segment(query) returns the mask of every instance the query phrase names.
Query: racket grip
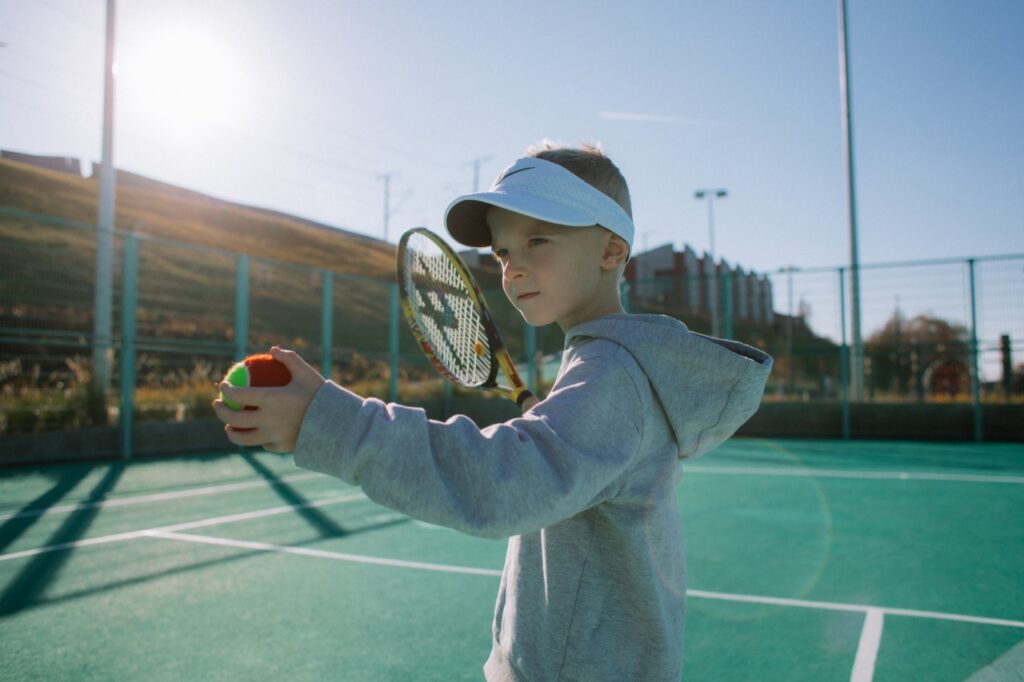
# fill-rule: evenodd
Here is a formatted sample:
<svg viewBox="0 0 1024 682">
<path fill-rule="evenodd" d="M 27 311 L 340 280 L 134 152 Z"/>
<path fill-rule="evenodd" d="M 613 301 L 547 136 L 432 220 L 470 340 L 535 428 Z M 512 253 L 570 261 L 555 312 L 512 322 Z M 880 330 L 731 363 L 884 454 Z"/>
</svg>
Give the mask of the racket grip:
<svg viewBox="0 0 1024 682">
<path fill-rule="evenodd" d="M 529 390 L 523 389 L 516 397 L 516 401 L 524 414 L 534 407 L 538 403 L 540 402 L 538 398 L 532 394 Z"/>
</svg>

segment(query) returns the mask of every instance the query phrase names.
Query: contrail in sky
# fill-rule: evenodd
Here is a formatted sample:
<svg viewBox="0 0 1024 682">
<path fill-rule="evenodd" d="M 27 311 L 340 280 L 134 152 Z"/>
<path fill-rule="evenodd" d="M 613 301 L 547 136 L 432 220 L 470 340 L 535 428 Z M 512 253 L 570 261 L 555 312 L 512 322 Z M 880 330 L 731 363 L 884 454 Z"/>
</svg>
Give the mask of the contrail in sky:
<svg viewBox="0 0 1024 682">
<path fill-rule="evenodd" d="M 615 120 L 621 120 L 651 123 L 666 123 L 670 124 L 715 127 L 735 127 L 732 123 L 686 117 L 630 112 L 613 112 L 603 111 L 598 113 L 600 118 Z"/>
</svg>

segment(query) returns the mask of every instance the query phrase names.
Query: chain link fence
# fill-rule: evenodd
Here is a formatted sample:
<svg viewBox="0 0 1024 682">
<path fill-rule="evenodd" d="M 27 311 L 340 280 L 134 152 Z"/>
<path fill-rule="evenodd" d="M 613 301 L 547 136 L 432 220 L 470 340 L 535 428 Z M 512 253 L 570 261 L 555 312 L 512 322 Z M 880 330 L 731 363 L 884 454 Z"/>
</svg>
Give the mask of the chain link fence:
<svg viewBox="0 0 1024 682">
<path fill-rule="evenodd" d="M 421 354 L 399 315 L 395 283 L 125 232 L 114 234 L 112 335 L 100 345 L 109 347 L 110 381 L 103 394 L 92 390 L 96 226 L 3 208 L 0 219 L 0 440 L 23 448 L 31 435 L 105 429 L 104 452 L 127 455 L 163 431 L 137 432 L 144 425 L 211 422 L 215 385 L 233 361 L 276 344 L 294 349 L 326 375 L 361 394 L 422 405 L 438 419 L 483 404 L 504 405 L 505 401 L 466 397 L 440 380 Z M 934 261 L 861 267 L 860 275 L 862 343 L 855 345 L 851 327 L 851 278 L 848 269 L 786 269 L 763 276 L 721 271 L 717 287 L 708 286 L 707 277 L 656 277 L 623 283 L 623 304 L 628 311 L 672 314 L 698 332 L 711 333 L 712 306 L 717 304 L 723 335 L 760 347 L 777 359 L 764 401 L 839 406 L 847 438 L 871 431 L 850 426 L 850 405 L 959 404 L 973 411 L 977 428 L 987 405 L 1024 405 L 1024 255 L 995 258 Z M 530 329 L 505 298 L 492 274 L 483 273 L 485 294 L 510 349 L 530 387 L 543 393 L 557 371 L 563 336 L 557 326 Z M 494 416 L 512 416 L 507 409 L 497 407 Z M 863 373 L 852 372 L 861 353 Z"/>
</svg>

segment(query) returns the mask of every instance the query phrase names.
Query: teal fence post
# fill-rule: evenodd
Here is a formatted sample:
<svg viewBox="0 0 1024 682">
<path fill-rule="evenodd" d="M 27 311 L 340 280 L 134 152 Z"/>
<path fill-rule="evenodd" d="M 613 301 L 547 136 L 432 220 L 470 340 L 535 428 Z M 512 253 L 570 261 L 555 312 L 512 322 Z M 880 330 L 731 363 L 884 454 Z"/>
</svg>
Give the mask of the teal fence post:
<svg viewBox="0 0 1024 682">
<path fill-rule="evenodd" d="M 846 330 L 845 275 L 845 268 L 839 268 L 838 274 L 839 282 L 840 310 L 841 343 L 840 348 L 840 380 L 842 436 L 843 440 L 849 440 L 851 436 L 849 390 L 849 356 L 847 343 Z"/>
<path fill-rule="evenodd" d="M 239 254 L 236 258 L 235 307 L 235 320 L 234 325 L 235 357 L 236 361 L 244 359 L 248 353 L 249 301 L 249 256 L 245 254 Z"/>
<path fill-rule="evenodd" d="M 390 287 L 389 344 L 390 366 L 389 379 L 389 402 L 398 402 L 399 345 L 399 291 L 397 283 L 391 283 Z"/>
<path fill-rule="evenodd" d="M 728 269 L 724 269 L 721 276 L 723 287 L 723 317 L 722 334 L 723 338 L 728 339 L 733 338 L 733 304 L 732 281 L 731 274 Z"/>
<path fill-rule="evenodd" d="M 970 307 L 971 319 L 970 353 L 971 381 L 974 428 L 974 439 L 979 442 L 983 440 L 983 422 L 982 407 L 980 399 L 980 382 L 978 357 L 979 353 L 977 331 L 976 300 L 975 273 L 975 259 L 968 259 Z"/>
<path fill-rule="evenodd" d="M 451 417 L 454 411 L 453 400 L 453 393 L 451 381 L 443 378 L 442 399 L 442 404 L 443 418 L 446 420 Z"/>
<path fill-rule="evenodd" d="M 536 395 L 539 389 L 538 382 L 536 381 L 537 373 L 536 351 L 537 349 L 537 333 L 536 328 L 524 321 L 524 352 L 526 356 L 526 375 L 525 382 L 530 391 Z"/>
<path fill-rule="evenodd" d="M 321 325 L 322 329 L 321 348 L 322 352 L 321 367 L 321 374 L 327 379 L 331 379 L 332 363 L 333 331 L 333 292 L 334 284 L 333 271 L 321 271 L 322 291 L 322 304 Z"/>
<path fill-rule="evenodd" d="M 133 409 L 135 382 L 137 302 L 138 268 L 138 242 L 135 234 L 129 233 L 124 237 L 122 256 L 122 304 L 120 368 L 120 399 L 119 422 L 121 455 L 124 460 L 132 459 L 132 452 L 134 413 Z"/>
</svg>

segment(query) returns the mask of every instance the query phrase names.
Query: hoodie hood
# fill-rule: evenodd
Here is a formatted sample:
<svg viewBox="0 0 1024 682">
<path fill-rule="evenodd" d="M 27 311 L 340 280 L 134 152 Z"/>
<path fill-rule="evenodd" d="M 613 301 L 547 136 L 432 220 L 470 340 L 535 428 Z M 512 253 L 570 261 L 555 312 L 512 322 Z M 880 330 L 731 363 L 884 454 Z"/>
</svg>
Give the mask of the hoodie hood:
<svg viewBox="0 0 1024 682">
<path fill-rule="evenodd" d="M 644 315 L 616 314 L 583 323 L 568 330 L 565 340 L 566 349 L 590 338 L 603 338 L 622 346 L 629 352 L 646 375 L 673 431 L 680 458 L 695 458 L 708 452 L 728 438 L 758 410 L 774 360 L 763 351 L 735 341 L 719 339 L 692 332 L 681 322 L 665 315 Z"/>
</svg>

